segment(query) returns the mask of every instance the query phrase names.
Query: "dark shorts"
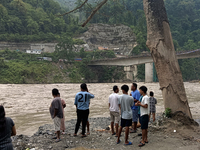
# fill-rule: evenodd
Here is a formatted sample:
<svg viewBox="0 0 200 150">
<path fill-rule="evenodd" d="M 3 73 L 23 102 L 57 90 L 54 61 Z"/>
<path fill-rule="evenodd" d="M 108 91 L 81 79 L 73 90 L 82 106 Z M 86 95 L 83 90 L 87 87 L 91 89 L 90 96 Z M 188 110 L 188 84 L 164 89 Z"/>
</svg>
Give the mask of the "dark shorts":
<svg viewBox="0 0 200 150">
<path fill-rule="evenodd" d="M 132 119 L 125 119 L 121 118 L 121 127 L 127 127 L 132 126 Z"/>
<path fill-rule="evenodd" d="M 139 113 L 138 116 L 139 122 L 141 125 L 141 118 Z"/>
<path fill-rule="evenodd" d="M 149 117 L 148 115 L 145 115 L 141 116 L 141 129 L 148 129 Z"/>
<path fill-rule="evenodd" d="M 138 109 L 134 110 L 132 110 L 132 117 L 133 115 L 132 121 L 134 122 L 138 122 Z"/>
</svg>

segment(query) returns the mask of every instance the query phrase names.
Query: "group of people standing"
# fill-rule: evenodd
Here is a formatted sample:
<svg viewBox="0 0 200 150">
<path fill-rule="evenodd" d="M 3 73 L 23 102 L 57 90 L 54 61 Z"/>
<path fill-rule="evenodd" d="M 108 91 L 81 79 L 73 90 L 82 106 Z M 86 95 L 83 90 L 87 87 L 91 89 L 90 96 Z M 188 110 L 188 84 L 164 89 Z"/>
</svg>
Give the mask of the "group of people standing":
<svg viewBox="0 0 200 150">
<path fill-rule="evenodd" d="M 157 101 L 154 97 L 154 93 L 150 91 L 150 97 L 147 96 L 147 87 L 141 86 L 137 91 L 137 84 L 133 83 L 131 87 L 131 91 L 130 96 L 128 93 L 129 89 L 128 85 L 121 85 L 122 95 L 118 95 L 120 89 L 116 86 L 113 87 L 113 93 L 109 97 L 109 106 L 111 121 L 111 131 L 113 136 L 114 134 L 117 138 L 117 144 L 121 143 L 120 138 L 122 130 L 125 126 L 125 145 L 132 145 L 132 142 L 128 141 L 128 137 L 129 133 L 136 133 L 137 127 L 141 126 L 142 132 L 142 141 L 140 141 L 139 146 L 141 147 L 148 143 L 147 135 L 148 133 L 148 126 L 151 114 L 153 115 L 153 121 L 155 121 L 155 117 L 156 109 L 155 105 Z M 77 136 L 78 131 L 81 123 L 82 123 L 82 130 L 81 137 L 86 137 L 85 130 L 87 125 L 87 135 L 89 135 L 89 123 L 88 119 L 89 113 L 90 99 L 94 98 L 94 95 L 90 93 L 85 82 L 80 87 L 81 91 L 76 94 L 75 99 L 74 105 L 76 106 L 77 116 L 77 122 L 75 128 L 74 136 Z M 60 94 L 57 88 L 52 90 L 52 95 L 54 98 L 49 109 L 52 118 L 55 126 L 56 136 L 52 139 L 56 139 L 56 143 L 60 141 L 60 134 L 65 134 L 64 113 L 64 109 L 66 106 L 65 101 L 60 98 Z M 13 148 L 12 143 L 11 136 L 16 135 L 16 131 L 14 123 L 12 119 L 8 117 L 5 117 L 5 112 L 4 107 L 0 104 L 0 150 L 12 150 Z M 116 132 L 113 130 L 115 125 Z M 138 119 L 140 124 L 138 126 Z M 120 121 L 122 123 L 119 125 Z M 132 128 L 129 130 L 130 126 Z"/>
<path fill-rule="evenodd" d="M 109 106 L 111 121 L 111 131 L 113 136 L 114 134 L 117 138 L 117 144 L 121 143 L 120 139 L 121 133 L 123 128 L 125 127 L 125 145 L 132 145 L 132 142 L 128 141 L 128 137 L 129 133 L 137 133 L 137 127 L 141 126 L 142 134 L 137 134 L 142 136 L 142 141 L 140 141 L 139 146 L 141 147 L 148 143 L 147 135 L 148 133 L 148 126 L 151 114 L 153 115 L 153 121 L 155 121 L 155 117 L 156 109 L 155 105 L 157 101 L 154 97 L 154 93 L 150 91 L 150 97 L 147 96 L 147 87 L 141 86 L 137 91 L 137 84 L 133 83 L 131 87 L 131 91 L 130 95 L 128 94 L 129 90 L 129 86 L 124 84 L 121 88 L 123 94 L 118 96 L 119 90 L 118 86 L 113 86 L 113 93 L 109 97 Z M 76 94 L 75 99 L 74 105 L 76 106 L 77 118 L 77 122 L 75 128 L 74 136 L 77 136 L 78 131 L 81 123 L 82 123 L 82 130 L 81 137 L 86 137 L 86 125 L 88 129 L 87 134 L 89 134 L 89 123 L 88 119 L 89 113 L 90 99 L 94 98 L 94 95 L 90 93 L 85 83 L 80 85 L 81 91 Z M 54 98 L 51 104 L 50 109 L 51 116 L 54 122 L 56 133 L 57 133 L 56 142 L 60 142 L 60 130 L 64 131 L 62 127 L 65 126 L 64 121 L 60 121 L 65 117 L 63 117 L 64 113 L 63 109 L 66 107 L 65 103 L 61 100 L 59 91 L 56 89 L 52 89 L 52 94 Z M 115 127 L 116 133 L 114 130 Z"/>
<path fill-rule="evenodd" d="M 125 127 L 125 145 L 133 145 L 131 144 L 133 143 L 128 141 L 128 137 L 129 133 L 136 133 L 137 131 L 137 127 L 141 126 L 142 132 L 142 134 L 138 134 L 139 136 L 142 135 L 142 141 L 140 141 L 139 146 L 140 147 L 144 146 L 148 141 L 147 136 L 148 130 L 148 126 L 151 114 L 153 115 L 153 121 L 155 121 L 155 115 L 156 109 L 155 105 L 157 101 L 154 97 L 154 93 L 150 91 L 150 97 L 147 96 L 147 89 L 145 86 L 141 86 L 138 92 L 137 88 L 137 84 L 133 83 L 131 87 L 131 90 L 130 97 L 128 93 L 129 89 L 128 85 L 123 85 L 121 88 L 123 95 L 118 95 L 119 89 L 116 85 L 112 88 L 114 93 L 109 96 L 109 105 L 111 120 L 111 127 L 112 135 L 114 135 L 119 138 L 117 138 L 117 144 L 121 143 L 120 139 L 121 133 L 123 128 Z M 115 124 L 116 132 L 114 132 L 114 122 Z M 120 119 L 121 121 L 120 128 L 119 125 Z M 138 119 L 139 121 L 140 124 L 138 124 Z M 121 114 L 120 112 L 121 109 Z M 121 115 L 121 119 L 120 118 Z"/>
</svg>

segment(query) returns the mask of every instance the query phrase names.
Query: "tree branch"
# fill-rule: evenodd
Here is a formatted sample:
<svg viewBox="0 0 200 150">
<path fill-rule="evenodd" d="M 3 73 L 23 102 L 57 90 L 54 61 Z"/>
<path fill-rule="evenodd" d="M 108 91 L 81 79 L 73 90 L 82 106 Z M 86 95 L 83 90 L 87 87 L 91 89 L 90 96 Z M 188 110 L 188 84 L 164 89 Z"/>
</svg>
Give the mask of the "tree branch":
<svg viewBox="0 0 200 150">
<path fill-rule="evenodd" d="M 63 16 L 73 12 L 81 8 L 86 4 L 88 0 L 85 0 L 80 6 L 70 11 L 60 15 L 55 15 L 58 16 Z"/>
<path fill-rule="evenodd" d="M 104 0 L 94 9 L 93 10 L 91 14 L 87 19 L 82 25 L 83 28 L 92 18 L 96 13 L 108 0 Z"/>
</svg>

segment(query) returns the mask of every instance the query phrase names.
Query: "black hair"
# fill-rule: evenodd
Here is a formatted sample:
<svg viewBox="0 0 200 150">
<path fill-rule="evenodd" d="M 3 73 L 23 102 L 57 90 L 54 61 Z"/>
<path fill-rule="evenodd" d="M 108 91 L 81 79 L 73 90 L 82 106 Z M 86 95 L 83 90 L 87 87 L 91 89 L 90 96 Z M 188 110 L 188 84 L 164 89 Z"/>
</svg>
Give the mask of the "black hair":
<svg viewBox="0 0 200 150">
<path fill-rule="evenodd" d="M 129 88 L 127 85 L 123 85 L 121 88 L 121 90 L 125 90 L 123 91 L 128 92 Z"/>
<path fill-rule="evenodd" d="M 119 87 L 115 85 L 114 87 L 113 85 L 113 91 L 115 92 L 118 88 Z"/>
<path fill-rule="evenodd" d="M 80 89 L 87 90 L 87 86 L 84 82 L 83 85 L 82 83 L 80 87 L 82 88 Z"/>
<path fill-rule="evenodd" d="M 135 83 L 133 83 L 133 85 L 137 90 L 137 84 Z"/>
<path fill-rule="evenodd" d="M 146 95 L 147 91 L 147 87 L 145 86 L 142 86 L 138 89 L 142 90 Z"/>
<path fill-rule="evenodd" d="M 150 96 L 154 96 L 154 92 L 150 91 Z"/>
<path fill-rule="evenodd" d="M 60 94 L 58 90 L 59 89 L 54 88 L 52 91 L 52 93 L 54 96 L 58 96 Z"/>
<path fill-rule="evenodd" d="M 6 125 L 5 111 L 3 106 L 1 104 L 0 106 L 0 131 L 3 131 L 5 129 Z"/>
</svg>

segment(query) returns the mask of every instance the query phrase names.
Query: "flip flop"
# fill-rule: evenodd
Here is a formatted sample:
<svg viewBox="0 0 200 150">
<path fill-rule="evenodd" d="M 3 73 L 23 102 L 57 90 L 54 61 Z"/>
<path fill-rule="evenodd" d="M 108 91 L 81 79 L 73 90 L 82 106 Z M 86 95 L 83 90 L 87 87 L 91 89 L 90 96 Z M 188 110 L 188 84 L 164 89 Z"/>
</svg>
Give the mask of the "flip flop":
<svg viewBox="0 0 200 150">
<path fill-rule="evenodd" d="M 76 134 L 72 135 L 75 137 L 78 135 Z"/>
<path fill-rule="evenodd" d="M 88 137 L 86 135 L 82 135 L 81 138 Z"/>
<path fill-rule="evenodd" d="M 148 143 L 148 141 L 146 142 L 145 140 L 145 143 Z M 142 143 L 142 141 L 139 142 Z"/>
<path fill-rule="evenodd" d="M 126 145 L 132 145 L 132 142 L 127 143 L 129 144 L 123 144 Z"/>
<path fill-rule="evenodd" d="M 115 133 L 111 134 L 113 135 L 117 134 Z"/>
<path fill-rule="evenodd" d="M 137 146 L 142 147 L 146 144 L 141 143 Z"/>
<path fill-rule="evenodd" d="M 87 135 L 90 135 L 90 132 L 87 132 Z"/>
<path fill-rule="evenodd" d="M 138 131 L 134 130 L 131 130 L 130 133 L 136 133 Z"/>
<path fill-rule="evenodd" d="M 116 143 L 118 144 L 122 141 L 120 140 Z"/>
<path fill-rule="evenodd" d="M 60 142 L 62 140 L 60 139 L 56 139 L 55 143 L 56 142 Z"/>
<path fill-rule="evenodd" d="M 53 137 L 52 139 L 57 139 L 57 137 Z"/>
</svg>

